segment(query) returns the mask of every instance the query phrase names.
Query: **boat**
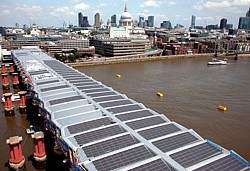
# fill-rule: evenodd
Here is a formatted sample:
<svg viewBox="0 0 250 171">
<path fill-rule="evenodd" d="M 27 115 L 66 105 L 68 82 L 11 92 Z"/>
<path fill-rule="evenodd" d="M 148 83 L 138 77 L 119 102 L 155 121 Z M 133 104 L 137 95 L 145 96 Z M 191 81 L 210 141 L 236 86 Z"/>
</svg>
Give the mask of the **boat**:
<svg viewBox="0 0 250 171">
<path fill-rule="evenodd" d="M 11 98 L 13 102 L 16 102 L 20 100 L 20 96 L 17 94 L 12 94 Z M 2 103 L 5 103 L 5 99 L 6 98 L 2 97 Z"/>
<path fill-rule="evenodd" d="M 213 58 L 212 60 L 208 62 L 208 65 L 226 65 L 227 63 L 227 61 L 223 60 L 218 60 L 220 59 Z"/>
</svg>

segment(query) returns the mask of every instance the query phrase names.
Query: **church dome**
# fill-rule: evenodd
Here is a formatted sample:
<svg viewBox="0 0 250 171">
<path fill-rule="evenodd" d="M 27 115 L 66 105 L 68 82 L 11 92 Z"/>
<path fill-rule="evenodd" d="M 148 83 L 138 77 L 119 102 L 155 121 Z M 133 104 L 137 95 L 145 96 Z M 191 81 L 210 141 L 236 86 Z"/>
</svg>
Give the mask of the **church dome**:
<svg viewBox="0 0 250 171">
<path fill-rule="evenodd" d="M 127 9 L 126 5 L 124 11 L 121 16 L 121 20 L 126 19 L 131 19 L 131 16 Z"/>
</svg>

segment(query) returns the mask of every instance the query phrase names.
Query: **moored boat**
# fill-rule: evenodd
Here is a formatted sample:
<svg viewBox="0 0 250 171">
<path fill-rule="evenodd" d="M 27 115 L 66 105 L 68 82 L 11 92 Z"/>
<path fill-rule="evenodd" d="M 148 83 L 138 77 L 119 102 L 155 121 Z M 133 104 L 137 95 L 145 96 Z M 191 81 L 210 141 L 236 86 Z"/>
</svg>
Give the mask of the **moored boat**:
<svg viewBox="0 0 250 171">
<path fill-rule="evenodd" d="M 212 60 L 208 62 L 208 65 L 226 65 L 227 63 L 227 61 L 223 60 L 218 60 L 220 59 L 213 58 Z"/>
</svg>

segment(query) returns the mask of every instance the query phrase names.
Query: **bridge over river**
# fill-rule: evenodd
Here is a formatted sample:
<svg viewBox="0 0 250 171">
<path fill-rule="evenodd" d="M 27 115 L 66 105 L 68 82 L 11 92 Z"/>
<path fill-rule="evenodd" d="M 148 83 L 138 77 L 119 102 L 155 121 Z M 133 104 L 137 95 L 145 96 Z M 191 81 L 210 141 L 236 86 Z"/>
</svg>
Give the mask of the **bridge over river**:
<svg viewBox="0 0 250 171">
<path fill-rule="evenodd" d="M 27 78 L 27 83 L 28 91 L 32 96 L 34 104 L 38 106 L 39 113 L 45 119 L 47 128 L 53 133 L 57 142 L 61 149 L 67 156 L 73 170 L 105 171 L 110 170 L 128 170 L 132 171 L 139 170 L 160 170 L 164 171 L 171 170 L 219 170 L 232 171 L 249 169 L 249 163 L 233 151 L 228 150 L 220 146 L 215 143 L 203 138 L 192 129 L 188 129 L 177 123 L 169 120 L 167 117 L 152 110 L 120 93 L 84 74 L 60 62 L 37 49 L 22 49 L 12 51 L 13 60 L 15 64 L 21 71 L 22 76 Z"/>
</svg>

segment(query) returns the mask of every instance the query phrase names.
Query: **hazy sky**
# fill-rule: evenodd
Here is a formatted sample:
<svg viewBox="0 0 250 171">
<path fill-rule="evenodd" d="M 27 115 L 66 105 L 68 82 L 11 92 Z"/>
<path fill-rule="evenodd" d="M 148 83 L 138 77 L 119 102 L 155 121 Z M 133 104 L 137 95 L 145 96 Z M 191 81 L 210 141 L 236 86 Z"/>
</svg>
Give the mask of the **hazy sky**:
<svg viewBox="0 0 250 171">
<path fill-rule="evenodd" d="M 117 24 L 124 9 L 126 3 L 128 10 L 131 15 L 133 20 L 138 20 L 139 15 L 144 16 L 155 15 L 155 26 L 159 26 L 163 20 L 170 20 L 173 26 L 177 24 L 177 23 L 182 24 L 186 27 L 189 27 L 191 22 L 191 15 L 196 15 L 196 25 L 200 25 L 205 26 L 205 24 L 219 24 L 221 18 L 227 18 L 228 22 L 234 24 L 235 29 L 238 25 L 239 16 L 244 16 L 248 10 L 250 5 L 250 0 L 171 0 L 0 0 L 0 4 L 1 8 L 0 13 L 0 26 L 15 26 L 15 23 L 19 23 L 21 27 L 25 24 L 29 25 L 35 23 L 39 26 L 47 27 L 48 26 L 62 26 L 62 22 L 64 21 L 68 24 L 78 25 L 78 13 L 81 12 L 87 16 L 90 24 L 94 24 L 94 16 L 96 12 L 100 13 L 101 17 L 105 24 L 112 14 L 117 14 Z"/>
</svg>

